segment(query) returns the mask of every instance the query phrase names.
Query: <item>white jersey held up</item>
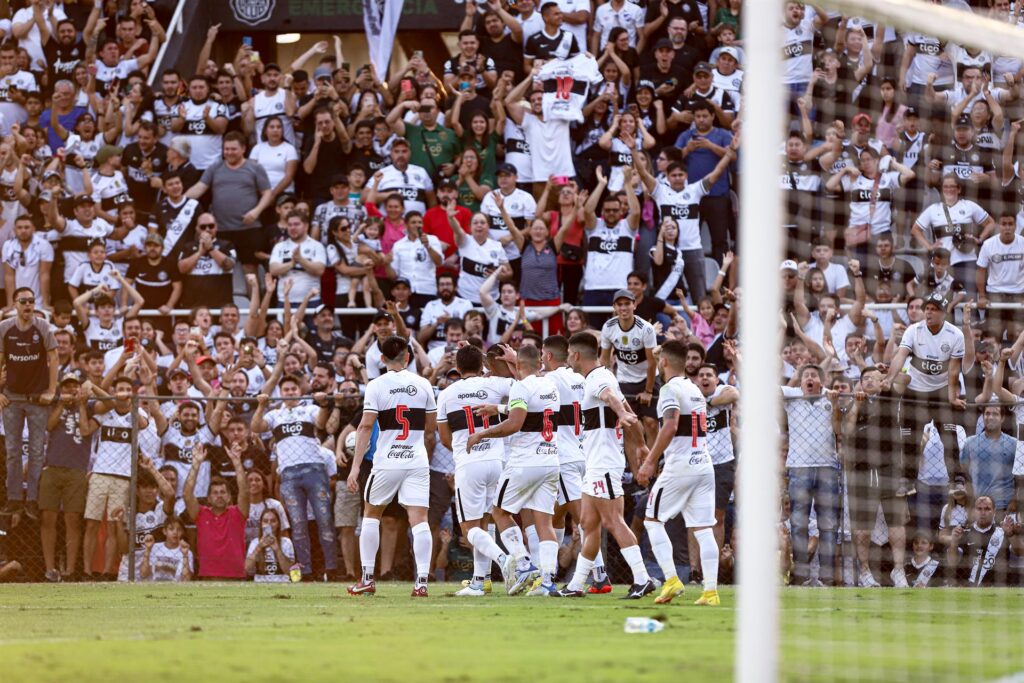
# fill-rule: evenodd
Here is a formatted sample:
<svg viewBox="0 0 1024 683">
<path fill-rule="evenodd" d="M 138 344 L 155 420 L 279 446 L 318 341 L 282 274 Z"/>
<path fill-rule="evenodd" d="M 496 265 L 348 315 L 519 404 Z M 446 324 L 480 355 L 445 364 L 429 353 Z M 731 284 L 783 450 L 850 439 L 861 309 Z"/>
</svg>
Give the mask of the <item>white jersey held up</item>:
<svg viewBox="0 0 1024 683">
<path fill-rule="evenodd" d="M 542 110 L 545 120 L 564 120 L 583 123 L 583 108 L 586 103 L 591 86 L 602 81 L 603 77 L 594 58 L 582 53 L 568 59 L 554 59 L 545 63 L 538 75 L 543 87 Z"/>
</svg>

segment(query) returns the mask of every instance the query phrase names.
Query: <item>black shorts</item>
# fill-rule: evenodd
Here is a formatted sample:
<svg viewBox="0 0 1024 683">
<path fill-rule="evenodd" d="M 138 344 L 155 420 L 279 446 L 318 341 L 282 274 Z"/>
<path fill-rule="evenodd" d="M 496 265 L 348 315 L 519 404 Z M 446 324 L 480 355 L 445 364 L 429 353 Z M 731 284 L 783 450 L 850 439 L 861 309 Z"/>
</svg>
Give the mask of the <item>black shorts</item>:
<svg viewBox="0 0 1024 683">
<path fill-rule="evenodd" d="M 657 405 L 660 387 L 660 381 L 656 381 L 650 404 L 646 406 L 642 405 L 636 398 L 639 393 L 643 392 L 646 386 L 646 381 L 630 383 L 620 383 L 620 390 L 626 398 L 628 404 L 637 416 L 643 418 L 647 417 L 657 419 Z"/>
<path fill-rule="evenodd" d="M 430 469 L 430 478 L 428 522 L 431 527 L 436 529 L 451 505 L 453 493 L 444 474 Z"/>
<path fill-rule="evenodd" d="M 267 246 L 266 232 L 263 226 L 243 230 L 220 233 L 220 237 L 229 241 L 234 245 L 239 262 L 245 265 L 255 265 L 259 262 L 256 257 L 256 252 L 265 250 Z"/>
<path fill-rule="evenodd" d="M 875 469 L 852 469 L 847 472 L 847 492 L 850 518 L 852 529 L 859 531 L 870 531 L 874 529 L 877 519 L 877 514 L 880 504 L 887 526 L 904 526 L 907 522 L 908 512 L 905 498 L 896 498 L 895 493 L 899 483 L 899 476 L 893 468 L 884 467 Z"/>
<path fill-rule="evenodd" d="M 725 463 L 713 465 L 715 478 L 715 510 L 725 510 L 734 489 L 735 479 L 736 463 L 735 459 Z"/>
</svg>

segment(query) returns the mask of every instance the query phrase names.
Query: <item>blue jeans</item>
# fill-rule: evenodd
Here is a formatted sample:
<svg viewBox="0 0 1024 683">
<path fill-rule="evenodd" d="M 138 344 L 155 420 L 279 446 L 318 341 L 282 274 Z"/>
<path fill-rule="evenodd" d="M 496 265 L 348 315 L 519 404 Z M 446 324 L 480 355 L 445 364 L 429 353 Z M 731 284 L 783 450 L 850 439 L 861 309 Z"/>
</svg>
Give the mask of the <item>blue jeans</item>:
<svg viewBox="0 0 1024 683">
<path fill-rule="evenodd" d="M 705 268 L 704 253 L 702 249 L 684 250 L 680 254 L 684 261 L 684 269 L 683 274 L 686 283 L 687 293 L 694 308 L 706 294 Z"/>
<path fill-rule="evenodd" d="M 808 534 L 810 510 L 813 503 L 817 518 L 819 533 L 818 553 L 823 581 L 832 581 L 838 513 L 840 469 L 830 467 L 789 468 L 789 493 L 791 501 L 791 528 L 795 578 L 806 579 L 809 575 Z"/>
<path fill-rule="evenodd" d="M 22 500 L 23 472 L 23 435 L 24 425 L 28 423 L 28 474 L 27 501 L 36 501 L 38 497 L 38 486 L 45 459 L 46 427 L 49 408 L 41 404 L 28 402 L 28 396 L 6 392 L 6 396 L 11 399 L 11 403 L 3 412 L 3 422 L 6 439 L 6 487 L 8 500 L 18 501 Z"/>
<path fill-rule="evenodd" d="M 918 479 L 915 484 L 916 493 L 907 499 L 915 519 L 915 527 L 919 530 L 934 532 L 938 527 L 942 508 L 949 498 L 948 485 L 933 486 L 925 484 Z"/>
<path fill-rule="evenodd" d="M 319 539 L 327 571 L 333 571 L 337 565 L 337 551 L 329 479 L 323 465 L 309 463 L 288 467 L 281 474 L 280 492 L 291 524 L 291 533 L 297 561 L 301 564 L 303 574 L 312 574 L 310 545 L 307 521 L 307 503 L 311 506 L 320 538 Z"/>
</svg>

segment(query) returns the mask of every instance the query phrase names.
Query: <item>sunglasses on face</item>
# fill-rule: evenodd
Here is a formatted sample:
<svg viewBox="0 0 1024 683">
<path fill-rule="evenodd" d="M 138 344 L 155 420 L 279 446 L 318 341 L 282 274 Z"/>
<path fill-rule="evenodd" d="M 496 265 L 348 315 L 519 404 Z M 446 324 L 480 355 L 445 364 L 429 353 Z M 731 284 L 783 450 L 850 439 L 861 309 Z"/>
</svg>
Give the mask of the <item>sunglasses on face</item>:
<svg viewBox="0 0 1024 683">
<path fill-rule="evenodd" d="M 215 223 L 202 223 L 197 226 L 200 230 L 211 230 L 215 228 L 216 227 Z"/>
<path fill-rule="evenodd" d="M 34 298 L 27 298 L 23 297 L 16 300 L 18 304 L 25 305 L 32 305 L 36 302 Z"/>
</svg>

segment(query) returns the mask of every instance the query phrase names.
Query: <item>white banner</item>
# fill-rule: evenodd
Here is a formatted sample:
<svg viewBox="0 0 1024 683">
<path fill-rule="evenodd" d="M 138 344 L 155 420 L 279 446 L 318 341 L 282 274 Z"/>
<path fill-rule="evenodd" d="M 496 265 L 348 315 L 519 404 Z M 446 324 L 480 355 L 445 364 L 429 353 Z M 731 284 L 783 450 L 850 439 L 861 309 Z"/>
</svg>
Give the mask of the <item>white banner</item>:
<svg viewBox="0 0 1024 683">
<path fill-rule="evenodd" d="M 374 66 L 380 79 L 386 80 L 388 67 L 395 42 L 396 31 L 402 11 L 404 0 L 363 0 L 363 8 L 364 26 L 367 36 L 370 59 Z"/>
</svg>

